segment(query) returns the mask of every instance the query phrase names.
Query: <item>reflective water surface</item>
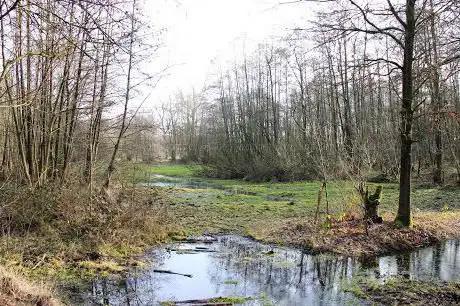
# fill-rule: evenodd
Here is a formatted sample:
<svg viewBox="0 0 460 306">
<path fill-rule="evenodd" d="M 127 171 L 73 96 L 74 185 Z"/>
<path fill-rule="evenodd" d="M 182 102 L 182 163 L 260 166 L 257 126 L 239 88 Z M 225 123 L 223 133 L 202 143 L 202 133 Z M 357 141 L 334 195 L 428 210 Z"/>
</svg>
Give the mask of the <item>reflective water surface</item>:
<svg viewBox="0 0 460 306">
<path fill-rule="evenodd" d="M 144 186 L 152 187 L 171 188 L 203 189 L 213 194 L 219 191 L 223 191 L 225 195 L 229 195 L 240 194 L 254 196 L 259 195 L 258 193 L 241 189 L 239 188 L 226 186 L 215 183 L 204 181 L 198 179 L 178 177 L 172 177 L 161 175 L 155 174 L 151 174 L 150 176 L 151 180 L 147 183 L 143 183 Z M 192 197 L 199 197 L 207 193 L 200 192 L 200 194 L 185 192 L 182 191 L 179 196 L 187 198 Z M 284 197 L 277 197 L 266 195 L 266 199 L 272 201 L 291 201 L 292 199 Z"/>
<path fill-rule="evenodd" d="M 154 187 L 175 187 L 195 189 L 225 189 L 224 186 L 194 179 L 190 179 L 181 177 L 173 177 L 156 174 L 149 174 L 150 178 L 148 183 L 144 183 L 144 185 Z"/>
<path fill-rule="evenodd" d="M 155 187 L 170 188 L 175 187 L 180 188 L 197 189 L 218 190 L 222 190 L 228 195 L 236 194 L 253 195 L 262 195 L 255 192 L 246 190 L 238 189 L 240 188 L 226 186 L 219 184 L 192 178 L 174 177 L 167 176 L 156 174 L 149 174 L 150 178 L 148 183 L 143 183 L 144 186 Z M 288 197 L 278 196 L 265 195 L 265 198 L 270 201 L 291 201 L 294 200 Z"/>
<path fill-rule="evenodd" d="M 398 255 L 381 257 L 361 262 L 355 259 L 324 255 L 313 256 L 296 249 L 269 246 L 237 236 L 222 236 L 217 242 L 210 244 L 175 244 L 151 252 L 152 266 L 142 271 L 134 272 L 125 278 L 117 277 L 96 279 L 86 294 L 78 298 L 74 303 L 88 305 L 159 305 L 161 301 L 182 301 L 192 299 L 201 299 L 224 296 L 237 296 L 252 297 L 244 305 L 366 305 L 365 301 L 360 300 L 349 293 L 340 290 L 355 277 L 367 277 L 382 280 L 399 275 L 412 279 L 449 281 L 460 280 L 460 240 L 448 241 L 440 245 Z M 193 275 L 189 277 L 181 275 L 154 272 L 160 270 Z"/>
</svg>

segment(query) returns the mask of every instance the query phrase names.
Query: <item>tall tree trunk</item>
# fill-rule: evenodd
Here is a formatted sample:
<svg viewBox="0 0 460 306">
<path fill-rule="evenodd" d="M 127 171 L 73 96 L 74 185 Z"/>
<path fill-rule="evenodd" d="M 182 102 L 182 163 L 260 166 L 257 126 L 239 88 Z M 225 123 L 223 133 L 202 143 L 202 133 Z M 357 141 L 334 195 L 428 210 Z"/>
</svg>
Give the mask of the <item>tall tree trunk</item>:
<svg viewBox="0 0 460 306">
<path fill-rule="evenodd" d="M 107 171 L 107 178 L 103 188 L 108 189 L 110 185 L 113 173 L 115 169 L 115 160 L 118 153 L 122 138 L 123 138 L 127 128 L 127 120 L 128 106 L 130 99 L 131 89 L 131 81 L 133 61 L 133 53 L 135 25 L 135 18 L 136 0 L 134 0 L 132 6 L 131 26 L 130 33 L 128 61 L 127 79 L 125 95 L 124 108 L 120 130 L 114 147 Z"/>
<path fill-rule="evenodd" d="M 404 59 L 402 73 L 402 84 L 403 88 L 400 131 L 401 147 L 400 161 L 399 204 L 398 211 L 395 222 L 404 226 L 411 226 L 411 199 L 410 195 L 411 191 L 411 169 L 412 163 L 411 158 L 412 142 L 413 106 L 413 76 L 412 71 L 413 67 L 414 53 L 415 23 L 416 23 L 415 14 L 415 4 L 416 0 L 406 0 L 406 22 L 404 44 Z"/>
<path fill-rule="evenodd" d="M 440 80 L 439 63 L 438 52 L 437 37 L 435 23 L 435 9 L 433 4 L 433 0 L 430 0 L 431 11 L 430 26 L 433 55 L 431 65 L 432 71 L 431 75 L 432 83 L 432 101 L 434 114 L 434 119 L 435 157 L 435 168 L 433 174 L 433 182 L 440 185 L 443 181 L 443 156 L 442 127 L 441 113 L 442 105 L 442 100 L 440 92 Z"/>
</svg>

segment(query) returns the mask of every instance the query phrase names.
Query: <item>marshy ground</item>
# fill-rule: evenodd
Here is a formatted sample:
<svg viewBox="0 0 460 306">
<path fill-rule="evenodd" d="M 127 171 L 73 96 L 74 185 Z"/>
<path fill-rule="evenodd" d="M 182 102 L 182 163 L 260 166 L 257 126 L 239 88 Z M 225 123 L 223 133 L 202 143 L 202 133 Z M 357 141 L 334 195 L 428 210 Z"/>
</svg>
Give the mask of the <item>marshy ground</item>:
<svg viewBox="0 0 460 306">
<path fill-rule="evenodd" d="M 412 193 L 413 223 L 412 228 L 396 228 L 392 222 L 397 211 L 398 185 L 394 183 L 368 183 L 370 191 L 378 185 L 383 185 L 383 197 L 380 207 L 380 212 L 384 219 L 384 223 L 369 226 L 367 230 L 365 224 L 361 221 L 362 211 L 360 204 L 361 200 L 355 189 L 356 182 L 348 181 L 332 181 L 327 183 L 327 199 L 324 192 L 321 197 L 319 216 L 315 223 L 315 217 L 318 201 L 318 195 L 322 182 L 317 181 L 299 182 L 271 182 L 255 183 L 242 180 L 223 180 L 202 178 L 197 175 L 200 170 L 200 166 L 169 165 L 137 166 L 132 179 L 154 189 L 159 188 L 164 192 L 164 204 L 167 208 L 168 216 L 184 230 L 170 237 L 176 240 L 188 235 L 203 233 L 238 233 L 268 243 L 295 245 L 316 254 L 323 253 L 333 253 L 348 256 L 366 258 L 381 255 L 407 251 L 434 244 L 447 239 L 460 237 L 460 189 L 456 187 L 415 186 Z M 377 303 L 422 303 L 432 299 L 442 299 L 445 285 L 454 293 L 445 305 L 449 305 L 453 300 L 458 302 L 459 290 L 457 283 L 446 284 L 414 282 L 413 291 L 408 280 L 393 279 L 391 283 L 372 285 L 363 281 L 358 285 L 364 296 Z M 399 296 L 394 294 L 387 302 L 382 302 L 386 293 L 403 285 L 407 294 Z M 430 289 L 428 294 L 416 294 L 424 286 Z"/>
<path fill-rule="evenodd" d="M 327 183 L 327 197 L 322 192 L 319 213 L 316 223 L 315 218 L 318 201 L 318 193 L 322 185 L 319 181 L 281 183 L 281 182 L 256 183 L 239 180 L 226 180 L 204 179 L 193 175 L 199 171 L 199 166 L 169 165 L 136 168 L 137 179 L 152 188 L 160 185 L 165 194 L 165 204 L 172 219 L 185 229 L 186 234 L 197 234 L 205 232 L 222 233 L 237 232 L 266 242 L 295 244 L 309 247 L 315 252 L 331 252 L 353 256 L 366 256 L 379 255 L 395 251 L 408 250 L 431 244 L 444 239 L 458 237 L 460 233 L 460 189 L 456 187 L 415 187 L 413 191 L 413 214 L 414 224 L 412 228 L 395 228 L 392 222 L 397 209 L 398 185 L 394 183 L 380 183 L 383 187 L 383 198 L 379 209 L 384 219 L 383 224 L 370 225 L 366 234 L 366 225 L 361 221 L 362 215 L 361 200 L 355 189 L 356 183 L 349 181 L 332 181 Z M 369 189 L 373 190 L 378 184 L 368 183 Z"/>
<path fill-rule="evenodd" d="M 370 225 L 366 233 L 366 226 L 361 220 L 360 198 L 352 181 L 330 181 L 327 185 L 327 196 L 322 192 L 318 217 L 315 223 L 319 191 L 323 183 L 318 181 L 286 182 L 265 182 L 257 183 L 240 180 L 228 180 L 210 179 L 200 176 L 201 166 L 171 165 L 131 165 L 124 170 L 125 183 L 117 192 L 100 199 L 86 197 L 83 191 L 60 189 L 57 193 L 53 190 L 39 190 L 33 194 L 12 192 L 10 197 L 7 192 L 1 193 L 5 203 L 12 200 L 22 204 L 22 209 L 9 212 L 10 217 L 17 221 L 10 235 L 3 236 L 0 264 L 31 279 L 46 280 L 59 285 L 57 295 L 70 295 L 87 290 L 87 282 L 95 278 L 102 279 L 115 274 L 123 275 L 144 268 L 143 252 L 161 243 L 180 240 L 191 235 L 209 234 L 235 234 L 252 238 L 270 245 L 289 245 L 321 256 L 341 256 L 355 258 L 367 258 L 415 249 L 460 236 L 460 189 L 456 187 L 415 186 L 413 190 L 413 228 L 396 228 L 392 222 L 397 208 L 398 186 L 393 183 L 383 183 L 383 198 L 379 209 L 384 219 L 383 224 Z M 352 292 L 381 304 L 382 291 L 391 289 L 388 284 L 357 282 Z M 15 285 L 15 292 L 24 292 L 24 304 L 33 304 L 41 296 L 47 296 L 51 302 L 53 292 L 31 297 L 26 285 L 23 289 Z M 452 283 L 448 284 L 429 282 L 430 294 L 422 295 L 431 298 L 446 286 L 458 293 L 458 286 Z M 406 296 L 400 302 L 396 296 L 392 299 L 396 303 L 407 301 L 417 303 Z M 27 212 L 37 211 L 37 206 L 43 209 L 40 215 L 32 215 Z M 373 190 L 377 184 L 369 183 L 369 189 Z M 397 286 L 400 279 L 394 279 L 392 285 Z M 413 286 L 415 295 L 420 286 Z M 6 297 L 12 303 L 20 301 Z M 232 285 L 229 279 L 225 285 Z M 115 199 L 109 203 L 110 196 Z"/>
</svg>

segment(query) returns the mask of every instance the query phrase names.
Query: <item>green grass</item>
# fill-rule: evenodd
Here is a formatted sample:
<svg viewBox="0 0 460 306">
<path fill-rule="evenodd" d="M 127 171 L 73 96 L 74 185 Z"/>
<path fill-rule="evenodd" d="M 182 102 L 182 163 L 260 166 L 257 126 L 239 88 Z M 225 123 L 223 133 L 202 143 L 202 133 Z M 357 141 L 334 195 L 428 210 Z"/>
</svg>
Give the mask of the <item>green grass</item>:
<svg viewBox="0 0 460 306">
<path fill-rule="evenodd" d="M 180 181 L 180 178 L 209 184 L 219 187 L 204 189 L 174 188 L 168 190 L 167 201 L 171 204 L 170 213 L 174 219 L 190 233 L 199 233 L 204 231 L 248 233 L 258 222 L 265 225 L 290 218 L 313 218 L 316 210 L 318 195 L 322 182 L 318 181 L 299 181 L 283 183 L 279 182 L 255 183 L 242 180 L 227 180 L 198 177 L 201 166 L 191 165 L 160 164 L 136 166 L 138 177 L 145 177 L 143 182 L 162 181 Z M 330 181 L 327 186 L 329 211 L 332 216 L 338 218 L 347 214 L 357 214 L 361 212 L 360 199 L 355 189 L 355 183 L 351 181 Z M 446 189 L 436 188 L 414 188 L 412 198 L 413 207 L 415 212 L 428 210 L 437 211 L 451 210 L 460 208 L 458 196 L 459 188 Z M 397 209 L 398 197 L 398 185 L 393 183 L 384 183 L 383 192 L 380 208 L 380 213 L 395 213 Z M 326 212 L 326 198 L 323 193 L 320 210 L 323 217 Z M 378 184 L 368 183 L 369 191 L 373 192 Z M 175 178 L 156 178 L 150 174 L 157 174 Z"/>
<path fill-rule="evenodd" d="M 199 233 L 204 231 L 219 232 L 232 232 L 249 233 L 250 229 L 260 222 L 274 223 L 285 219 L 297 217 L 304 218 L 312 218 L 315 213 L 317 202 L 317 197 L 321 184 L 317 182 L 276 183 L 268 184 L 250 184 L 243 182 L 240 186 L 233 181 L 230 185 L 223 185 L 232 190 L 237 190 L 243 193 L 232 193 L 225 190 L 211 189 L 197 189 L 175 188 L 170 191 L 167 196 L 170 203 L 174 204 L 169 211 L 180 224 L 193 233 Z M 360 212 L 358 196 L 353 194 L 353 187 L 351 183 L 343 182 L 331 183 L 328 197 L 330 213 L 337 216 L 352 211 Z M 326 208 L 324 199 L 319 210 L 324 215 Z M 392 205 L 385 205 L 389 209 Z"/>
<path fill-rule="evenodd" d="M 251 297 L 237 296 L 225 296 L 223 297 L 218 297 L 207 300 L 206 299 L 202 300 L 203 303 L 200 301 L 199 305 L 204 304 L 213 304 L 211 305 L 217 304 L 228 305 L 226 304 L 237 305 L 242 304 L 252 299 Z M 172 306 L 176 305 L 183 304 L 178 302 L 172 301 L 163 301 L 159 303 L 162 306 Z M 199 300 L 197 300 L 197 304 L 198 302 Z"/>
<path fill-rule="evenodd" d="M 368 297 L 367 296 L 366 292 L 363 289 L 358 283 L 358 282 L 355 281 L 348 284 L 343 284 L 341 285 L 341 289 L 342 291 L 351 293 L 357 297 L 364 298 Z"/>
<path fill-rule="evenodd" d="M 236 296 L 227 296 L 225 297 L 219 297 L 211 299 L 210 302 L 213 303 L 231 304 L 233 305 L 238 304 L 242 304 L 252 299 L 250 297 Z"/>
<path fill-rule="evenodd" d="M 196 177 L 203 167 L 199 165 L 168 164 L 157 164 L 153 165 L 145 164 L 127 164 L 122 167 L 121 174 L 125 181 L 136 184 L 137 183 L 162 182 L 168 182 L 173 180 L 173 178 L 187 178 Z M 164 178 L 154 177 L 153 174 L 164 176 Z"/>
</svg>

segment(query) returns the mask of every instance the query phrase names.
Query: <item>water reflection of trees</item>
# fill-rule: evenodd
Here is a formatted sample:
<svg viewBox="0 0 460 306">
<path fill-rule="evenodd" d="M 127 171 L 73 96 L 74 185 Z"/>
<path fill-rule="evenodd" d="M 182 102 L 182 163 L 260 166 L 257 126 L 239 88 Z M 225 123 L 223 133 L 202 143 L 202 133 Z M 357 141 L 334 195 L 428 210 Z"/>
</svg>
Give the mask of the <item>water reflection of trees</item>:
<svg viewBox="0 0 460 306">
<path fill-rule="evenodd" d="M 383 277 L 390 277 L 398 275 L 414 279 L 427 280 L 425 281 L 438 280 L 451 281 L 460 279 L 460 267 L 459 263 L 460 253 L 460 240 L 452 240 L 438 245 L 418 250 L 404 253 L 393 256 L 387 256 L 379 258 L 379 269 Z"/>
<path fill-rule="evenodd" d="M 128 306 L 141 305 L 157 305 L 156 289 L 158 289 L 152 281 L 152 279 L 141 277 L 143 278 L 134 278 L 130 277 L 124 278 L 99 278 L 92 283 L 91 294 L 84 305 L 124 305 Z"/>
<path fill-rule="evenodd" d="M 307 299 L 312 302 L 317 301 L 338 301 L 346 297 L 339 289 L 342 280 L 351 277 L 353 268 L 356 264 L 354 260 L 346 258 L 312 256 L 303 251 L 270 247 L 260 244 L 230 239 L 223 242 L 226 250 L 217 257 L 214 268 L 210 273 L 212 278 L 218 283 L 221 270 L 229 271 L 236 279 L 240 279 L 247 292 L 257 293 L 265 292 L 279 302 L 286 303 Z M 266 254 L 273 250 L 275 255 L 271 256 Z"/>
<path fill-rule="evenodd" d="M 83 297 L 86 303 L 78 303 L 86 305 L 111 305 L 115 306 L 122 305 L 130 306 L 147 305 L 154 305 L 158 304 L 157 294 L 161 284 L 157 283 L 153 276 L 153 271 L 149 270 L 136 270 L 129 274 L 124 276 L 102 277 L 98 277 L 92 282 L 90 291 L 87 297 Z M 168 252 L 163 251 L 150 254 L 157 264 L 161 264 L 171 256 Z"/>
<path fill-rule="evenodd" d="M 460 240 L 450 241 L 444 244 L 407 253 L 377 258 L 368 258 L 364 261 L 325 255 L 313 256 L 304 251 L 280 248 L 275 248 L 237 237 L 224 238 L 218 246 L 220 252 L 209 254 L 208 277 L 219 294 L 255 296 L 265 293 L 272 297 L 277 305 L 319 305 L 323 303 L 328 305 L 343 304 L 351 297 L 340 290 L 341 285 L 357 275 L 384 279 L 398 274 L 413 278 L 428 280 L 438 279 L 447 280 L 460 280 L 459 258 L 460 254 Z M 135 274 L 119 279 L 99 279 L 94 282 L 86 305 L 102 304 L 119 305 L 155 305 L 162 288 L 171 285 L 163 278 L 154 277 L 152 271 L 147 270 L 139 274 Z M 168 260 L 169 256 L 166 252 L 156 252 L 157 261 Z M 228 279 L 239 281 L 233 287 L 225 284 Z M 191 265 L 194 257 L 190 257 Z"/>
</svg>

